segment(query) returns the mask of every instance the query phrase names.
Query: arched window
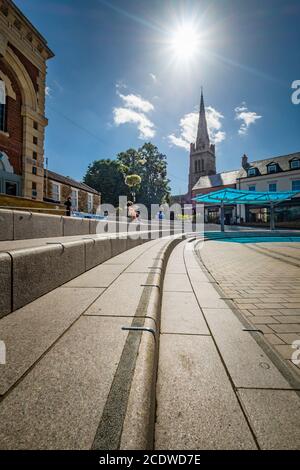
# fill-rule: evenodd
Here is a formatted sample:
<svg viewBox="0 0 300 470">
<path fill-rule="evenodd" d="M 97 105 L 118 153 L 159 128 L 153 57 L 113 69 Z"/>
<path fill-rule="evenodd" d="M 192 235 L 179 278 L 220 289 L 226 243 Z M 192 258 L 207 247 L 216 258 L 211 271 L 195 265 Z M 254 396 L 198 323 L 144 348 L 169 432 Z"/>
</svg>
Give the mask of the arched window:
<svg viewBox="0 0 300 470">
<path fill-rule="evenodd" d="M 0 131 L 5 131 L 5 117 L 6 99 L 6 92 L 5 85 L 4 81 L 0 80 Z"/>
</svg>

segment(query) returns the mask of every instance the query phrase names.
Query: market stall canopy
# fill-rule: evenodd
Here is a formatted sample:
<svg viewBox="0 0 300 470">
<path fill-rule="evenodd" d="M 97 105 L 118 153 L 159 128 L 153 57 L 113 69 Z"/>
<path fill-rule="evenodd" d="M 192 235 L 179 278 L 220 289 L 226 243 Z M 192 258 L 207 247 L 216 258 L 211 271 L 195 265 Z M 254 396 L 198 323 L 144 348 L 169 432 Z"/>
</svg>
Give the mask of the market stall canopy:
<svg viewBox="0 0 300 470">
<path fill-rule="evenodd" d="M 262 205 L 282 202 L 282 201 L 290 199 L 298 195 L 300 195 L 300 191 L 268 192 L 262 192 L 245 190 L 241 190 L 229 188 L 226 188 L 221 190 L 212 192 L 205 194 L 196 196 L 193 200 L 197 202 L 202 202 L 218 204 L 262 204 Z"/>
</svg>

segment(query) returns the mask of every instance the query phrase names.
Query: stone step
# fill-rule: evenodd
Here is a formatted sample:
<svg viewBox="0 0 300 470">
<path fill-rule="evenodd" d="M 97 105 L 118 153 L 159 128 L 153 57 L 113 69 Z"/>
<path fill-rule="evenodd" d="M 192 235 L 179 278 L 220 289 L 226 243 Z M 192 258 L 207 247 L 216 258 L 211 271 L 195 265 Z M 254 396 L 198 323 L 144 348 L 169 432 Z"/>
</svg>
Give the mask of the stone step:
<svg viewBox="0 0 300 470">
<path fill-rule="evenodd" d="M 123 252 L 5 317 L 0 320 L 0 338 L 5 341 L 7 352 L 7 364 L 1 366 L 0 391 L 0 449 L 84 449 L 149 448 L 153 439 L 150 422 L 154 422 L 154 397 L 153 393 L 157 356 L 157 329 L 159 322 L 160 294 L 167 257 L 178 241 L 174 239 L 157 239 Z M 124 330 L 131 326 L 152 329 L 144 332 Z"/>
</svg>

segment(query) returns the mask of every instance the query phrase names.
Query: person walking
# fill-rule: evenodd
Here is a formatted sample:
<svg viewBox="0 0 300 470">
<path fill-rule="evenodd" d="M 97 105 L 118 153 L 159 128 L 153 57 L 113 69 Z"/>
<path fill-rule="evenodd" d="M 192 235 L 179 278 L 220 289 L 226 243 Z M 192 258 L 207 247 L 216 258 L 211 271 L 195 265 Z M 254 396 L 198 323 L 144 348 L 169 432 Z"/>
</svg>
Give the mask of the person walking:
<svg viewBox="0 0 300 470">
<path fill-rule="evenodd" d="M 64 203 L 65 207 L 66 205 L 66 214 L 67 216 L 71 216 L 71 210 L 72 206 L 71 197 L 69 196 L 65 202 Z"/>
<path fill-rule="evenodd" d="M 127 206 L 127 218 L 130 223 L 136 219 L 136 212 L 133 206 L 133 202 L 132 201 L 128 201 Z"/>
</svg>

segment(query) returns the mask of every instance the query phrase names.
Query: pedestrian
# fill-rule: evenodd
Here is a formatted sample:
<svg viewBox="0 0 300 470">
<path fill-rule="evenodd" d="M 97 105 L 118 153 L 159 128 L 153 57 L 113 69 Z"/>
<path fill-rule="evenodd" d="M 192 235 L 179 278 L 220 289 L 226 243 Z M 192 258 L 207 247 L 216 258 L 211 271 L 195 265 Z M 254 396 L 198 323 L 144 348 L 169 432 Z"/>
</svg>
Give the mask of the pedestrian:
<svg viewBox="0 0 300 470">
<path fill-rule="evenodd" d="M 129 222 L 131 222 L 135 220 L 136 218 L 136 212 L 133 206 L 133 202 L 132 201 L 128 201 L 127 206 L 127 217 Z"/>
<path fill-rule="evenodd" d="M 71 215 L 71 210 L 72 206 L 71 197 L 69 196 L 65 202 L 64 203 L 65 207 L 66 205 L 66 215 L 69 216 Z"/>
</svg>

